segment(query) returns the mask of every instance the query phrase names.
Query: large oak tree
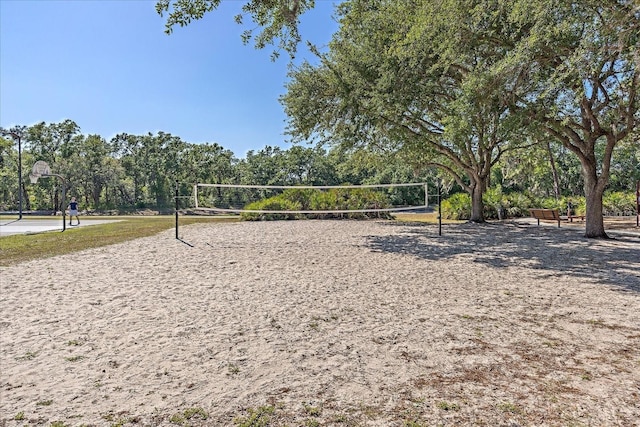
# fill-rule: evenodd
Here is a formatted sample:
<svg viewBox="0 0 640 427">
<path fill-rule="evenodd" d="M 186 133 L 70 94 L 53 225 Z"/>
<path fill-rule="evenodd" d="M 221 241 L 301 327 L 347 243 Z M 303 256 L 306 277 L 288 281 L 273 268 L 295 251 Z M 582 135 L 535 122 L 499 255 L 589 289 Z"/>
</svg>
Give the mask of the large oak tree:
<svg viewBox="0 0 640 427">
<path fill-rule="evenodd" d="M 473 219 L 478 220 L 487 169 L 493 164 L 508 142 L 514 143 L 514 124 L 519 123 L 530 131 L 543 132 L 564 146 L 578 157 L 581 165 L 587 206 L 586 237 L 606 237 L 602 215 L 602 195 L 609 181 L 611 164 L 616 147 L 630 138 L 640 119 L 638 115 L 640 7 L 632 0 L 518 0 L 420 0 L 401 2 L 365 0 L 351 0 L 341 5 L 341 28 L 331 45 L 331 50 L 318 68 L 306 65 L 293 72 L 288 94 L 282 99 L 291 117 L 292 132 L 297 135 L 327 134 L 342 141 L 349 139 L 368 142 L 399 144 L 456 176 L 458 167 L 468 175 L 467 189 L 472 195 L 474 206 Z M 626 142 L 638 147 L 638 141 Z"/>
<path fill-rule="evenodd" d="M 640 64 L 640 6 L 634 0 L 520 0 L 512 3 L 512 11 L 507 18 L 522 31 L 503 63 L 504 72 L 512 84 L 513 108 L 526 114 L 532 123 L 537 123 L 552 137 L 577 156 L 581 164 L 586 202 L 586 237 L 606 237 L 602 213 L 602 197 L 610 178 L 612 158 L 621 141 L 635 146 L 636 151 L 640 151 L 640 142 L 628 141 L 640 122 L 640 76 L 637 71 Z"/>
<path fill-rule="evenodd" d="M 306 139 L 315 137 L 343 145 L 364 146 L 370 149 L 397 150 L 418 168 L 434 166 L 450 174 L 472 197 L 471 221 L 484 222 L 483 194 L 487 187 L 491 169 L 506 150 L 514 149 L 525 139 L 520 116 L 511 113 L 504 91 L 491 73 L 492 67 L 503 58 L 504 47 L 488 39 L 469 37 L 469 31 L 453 31 L 477 25 L 484 16 L 469 15 L 455 28 L 443 21 L 448 9 L 460 7 L 459 2 L 407 1 L 354 1 L 343 3 L 339 9 L 341 27 L 330 45 L 330 51 L 318 66 L 305 64 L 292 72 L 287 94 L 282 99 L 290 119 L 289 131 L 295 138 Z M 508 32 L 506 21 L 495 26 L 486 34 L 496 40 L 504 32 Z M 496 5 L 487 13 L 501 10 Z"/>
</svg>

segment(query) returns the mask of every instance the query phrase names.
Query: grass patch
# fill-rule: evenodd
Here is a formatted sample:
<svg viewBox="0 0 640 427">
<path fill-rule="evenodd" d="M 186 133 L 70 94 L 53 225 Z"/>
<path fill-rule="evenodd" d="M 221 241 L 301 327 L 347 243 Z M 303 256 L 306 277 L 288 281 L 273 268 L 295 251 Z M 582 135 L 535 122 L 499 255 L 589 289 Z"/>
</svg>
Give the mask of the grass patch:
<svg viewBox="0 0 640 427">
<path fill-rule="evenodd" d="M 118 222 L 68 229 L 64 232 L 50 232 L 26 235 L 13 235 L 0 237 L 0 266 L 8 266 L 32 260 L 67 254 L 92 248 L 107 246 L 157 234 L 175 226 L 175 217 L 167 215 L 157 216 L 124 216 L 90 217 L 86 219 L 102 219 L 119 220 Z M 181 226 L 197 223 L 222 222 L 235 222 L 239 219 L 229 217 L 223 218 L 196 216 L 182 216 L 179 221 Z"/>
<path fill-rule="evenodd" d="M 444 401 L 441 401 L 437 403 L 437 407 L 442 410 L 447 411 L 459 411 L 461 407 L 457 404 Z"/>
<path fill-rule="evenodd" d="M 37 355 L 37 352 L 33 352 L 29 351 L 30 352 L 26 352 L 25 355 L 17 357 L 16 356 L 16 360 L 21 361 L 33 360 Z"/>
<path fill-rule="evenodd" d="M 520 411 L 519 407 L 515 404 L 508 402 L 504 402 L 499 404 L 498 405 L 498 409 L 499 409 L 503 412 L 508 413 L 512 413 L 516 414 L 520 413 Z"/>
<path fill-rule="evenodd" d="M 309 415 L 315 417 L 317 417 L 321 415 L 322 410 L 318 407 L 310 405 L 303 403 L 304 412 Z"/>
<path fill-rule="evenodd" d="M 248 414 L 246 417 L 237 417 L 233 420 L 235 427 L 266 427 L 270 425 L 271 418 L 275 411 L 275 407 L 270 405 L 265 405 L 267 406 L 262 406 L 256 409 L 250 408 L 247 410 Z"/>
<path fill-rule="evenodd" d="M 438 216 L 437 212 L 432 212 L 430 213 L 393 213 L 393 217 L 397 220 L 403 222 L 420 222 L 432 224 L 438 224 Z M 462 220 L 443 219 L 445 218 L 441 219 L 443 224 L 456 224 L 465 223 L 468 221 Z"/>
<path fill-rule="evenodd" d="M 203 408 L 198 407 L 196 408 L 189 408 L 185 410 L 181 413 L 177 413 L 172 416 L 170 420 L 171 423 L 185 426 L 189 425 L 188 421 L 195 418 L 196 419 L 205 420 L 208 418 L 208 414 Z"/>
</svg>

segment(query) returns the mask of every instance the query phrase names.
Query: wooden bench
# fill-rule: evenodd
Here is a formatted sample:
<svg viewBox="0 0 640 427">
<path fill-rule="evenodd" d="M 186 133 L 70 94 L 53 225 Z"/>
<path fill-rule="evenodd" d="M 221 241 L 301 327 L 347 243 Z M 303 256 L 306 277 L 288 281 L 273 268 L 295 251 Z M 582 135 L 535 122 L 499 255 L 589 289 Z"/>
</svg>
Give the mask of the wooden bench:
<svg viewBox="0 0 640 427">
<path fill-rule="evenodd" d="M 552 220 L 557 221 L 559 228 L 560 226 L 560 219 L 561 221 L 560 215 L 558 209 L 529 209 L 530 216 L 537 219 L 538 225 L 540 225 L 540 220 Z"/>
</svg>

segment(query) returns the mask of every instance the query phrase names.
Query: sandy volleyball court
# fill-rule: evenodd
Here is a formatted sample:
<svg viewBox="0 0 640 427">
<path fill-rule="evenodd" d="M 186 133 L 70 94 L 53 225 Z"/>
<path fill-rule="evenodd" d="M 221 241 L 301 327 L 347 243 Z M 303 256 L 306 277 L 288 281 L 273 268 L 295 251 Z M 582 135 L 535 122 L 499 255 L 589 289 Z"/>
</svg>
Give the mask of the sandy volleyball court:
<svg viewBox="0 0 640 427">
<path fill-rule="evenodd" d="M 184 243 L 173 238 L 173 231 L 123 244 L 2 268 L 0 307 L 0 426 L 123 426 L 260 426 L 459 426 L 638 426 L 640 421 L 640 238 L 624 237 L 609 241 L 586 240 L 575 230 L 510 224 L 446 226 L 440 238 L 435 226 L 376 221 L 285 221 L 281 222 L 196 225 L 181 228 Z"/>
</svg>

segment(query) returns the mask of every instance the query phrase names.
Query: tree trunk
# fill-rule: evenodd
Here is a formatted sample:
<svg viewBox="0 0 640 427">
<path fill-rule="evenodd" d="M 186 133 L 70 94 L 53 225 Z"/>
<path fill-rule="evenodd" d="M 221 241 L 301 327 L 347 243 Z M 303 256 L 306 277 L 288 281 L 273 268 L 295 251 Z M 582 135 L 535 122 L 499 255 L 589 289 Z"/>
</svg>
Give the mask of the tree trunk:
<svg viewBox="0 0 640 427">
<path fill-rule="evenodd" d="M 100 206 L 100 198 L 102 191 L 102 187 L 98 184 L 94 183 L 92 191 L 92 199 L 93 207 L 96 208 Z"/>
<path fill-rule="evenodd" d="M 586 202 L 585 225 L 585 237 L 590 238 L 609 238 L 604 229 L 603 206 L 603 200 L 604 186 L 596 176 L 594 167 L 594 174 L 583 170 L 584 174 L 584 186 Z"/>
<path fill-rule="evenodd" d="M 54 215 L 58 212 L 60 204 L 60 199 L 58 194 L 57 187 L 52 187 L 54 188 L 53 205 Z"/>
<path fill-rule="evenodd" d="M 23 184 L 21 187 L 22 191 L 23 209 L 23 211 L 30 211 L 31 209 L 31 205 L 28 193 L 25 185 Z"/>
<path fill-rule="evenodd" d="M 554 185 L 553 187 L 556 200 L 559 200 L 560 196 L 560 189 L 559 178 L 553 155 L 551 148 L 551 144 L 547 141 L 547 149 L 549 156 L 550 164 L 552 172 Z"/>
<path fill-rule="evenodd" d="M 470 221 L 473 222 L 481 223 L 485 222 L 484 215 L 484 206 L 482 198 L 484 186 L 484 182 L 475 182 L 471 187 L 471 195 L 472 209 Z"/>
</svg>

